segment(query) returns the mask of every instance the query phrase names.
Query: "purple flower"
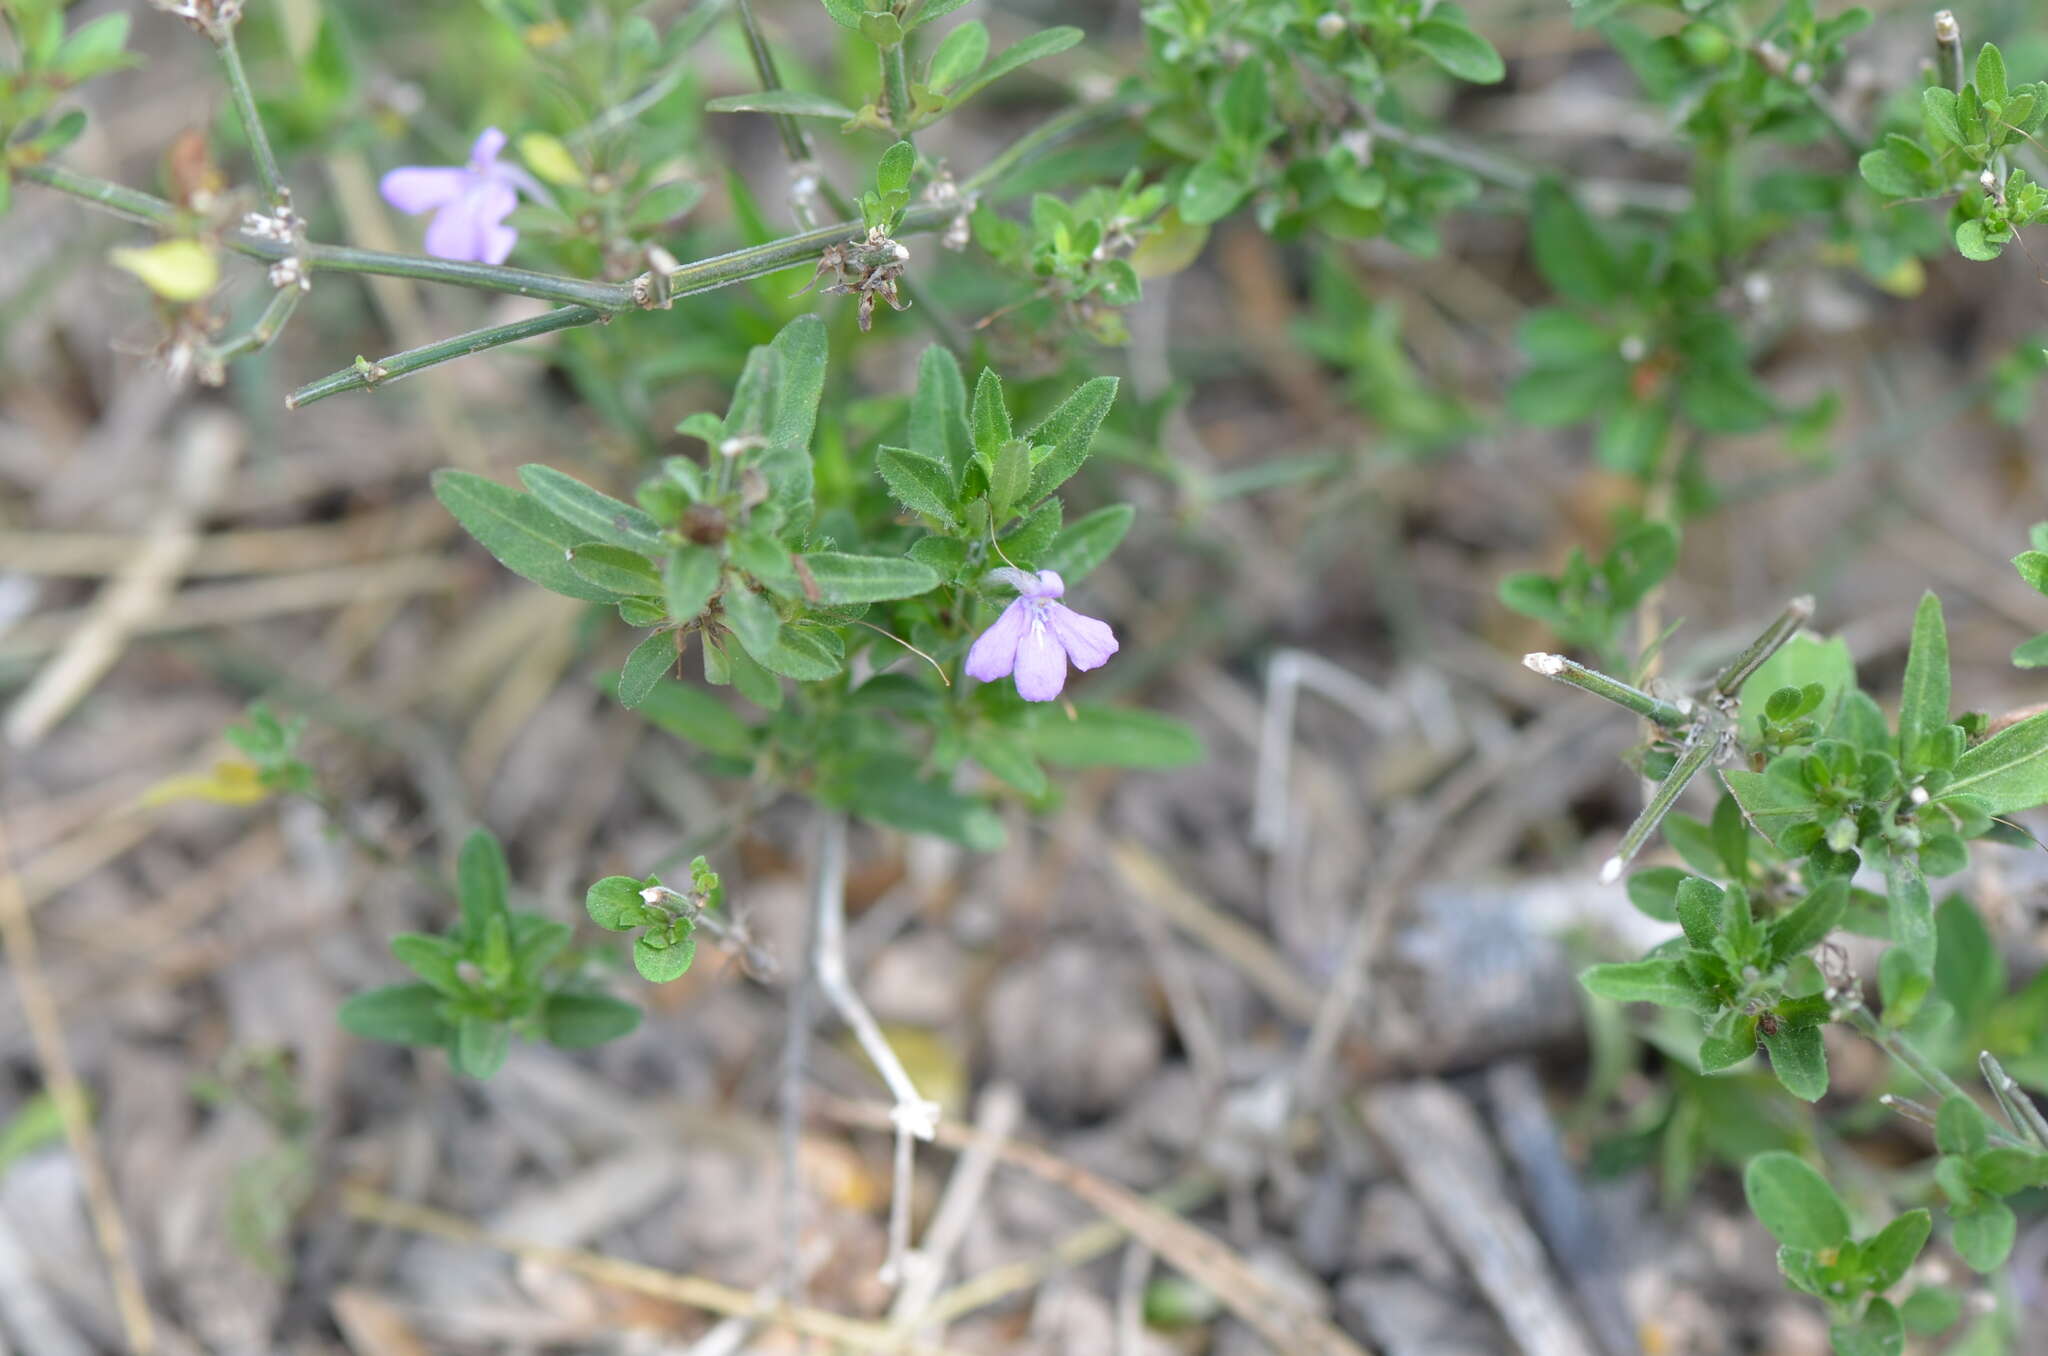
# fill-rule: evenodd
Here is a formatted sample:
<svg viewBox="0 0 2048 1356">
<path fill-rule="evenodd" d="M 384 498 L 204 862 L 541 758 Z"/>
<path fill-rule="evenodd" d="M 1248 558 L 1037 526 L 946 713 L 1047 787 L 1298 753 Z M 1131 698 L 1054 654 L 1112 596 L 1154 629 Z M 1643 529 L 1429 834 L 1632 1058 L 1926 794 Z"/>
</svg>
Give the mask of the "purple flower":
<svg viewBox="0 0 2048 1356">
<path fill-rule="evenodd" d="M 468 165 L 461 167 L 402 167 L 385 174 L 379 187 L 383 197 L 395 208 L 412 216 L 430 211 L 435 213 L 425 232 L 424 247 L 429 255 L 450 260 L 502 264 L 517 241 L 517 230 L 502 223 L 517 206 L 520 191 L 545 202 L 547 195 L 526 171 L 513 164 L 500 164 L 498 158 L 508 140 L 497 127 L 485 128 L 474 144 Z"/>
<path fill-rule="evenodd" d="M 976 640 L 966 658 L 965 673 L 985 683 L 1014 674 L 1017 691 L 1027 701 L 1051 701 L 1062 692 L 1068 663 L 1085 672 L 1102 666 L 1120 648 L 1108 624 L 1076 613 L 1057 601 L 1065 591 L 1060 575 L 1047 569 L 1034 574 L 1018 569 L 998 569 L 991 576 L 1017 589 L 1019 596 L 1008 605 L 995 623 Z"/>
</svg>

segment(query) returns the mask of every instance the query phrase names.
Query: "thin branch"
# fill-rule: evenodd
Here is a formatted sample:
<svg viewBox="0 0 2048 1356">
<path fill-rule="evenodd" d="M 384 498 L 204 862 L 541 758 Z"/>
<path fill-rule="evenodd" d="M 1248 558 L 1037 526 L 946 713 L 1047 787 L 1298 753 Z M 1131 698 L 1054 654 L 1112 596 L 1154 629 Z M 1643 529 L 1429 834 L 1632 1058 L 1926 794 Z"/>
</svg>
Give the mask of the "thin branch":
<svg viewBox="0 0 2048 1356">
<path fill-rule="evenodd" d="M 772 53 L 758 24 L 749 0 L 737 0 L 736 7 L 748 45 L 750 55 L 764 91 L 777 91 L 784 88 Z M 799 166 L 808 163 L 813 154 L 809 139 L 800 119 L 786 113 L 776 113 L 771 116 L 790 159 Z"/>
<path fill-rule="evenodd" d="M 272 263 L 295 256 L 311 271 L 394 276 L 586 306 L 605 312 L 621 312 L 637 308 L 633 285 L 574 278 L 529 270 L 337 245 L 302 244 L 243 234 L 224 235 L 221 245 L 246 256 Z M 90 203 L 127 220 L 169 232 L 195 232 L 203 223 L 167 200 L 49 163 L 17 169 L 18 176 Z"/>
<path fill-rule="evenodd" d="M 157 1349 L 155 1327 L 81 1083 L 66 1046 L 62 1018 L 43 974 L 28 900 L 13 867 L 4 822 L 0 820 L 0 936 L 49 1095 L 57 1111 L 83 1187 L 97 1242 L 107 1267 L 119 1322 L 130 1350 L 137 1356 L 148 1356 Z"/>
<path fill-rule="evenodd" d="M 233 339 L 208 347 L 205 353 L 206 360 L 213 363 L 222 363 L 265 348 L 275 340 L 295 311 L 305 291 L 294 282 L 277 289 L 263 312 L 247 331 Z"/>
<path fill-rule="evenodd" d="M 878 49 L 883 87 L 884 113 L 892 130 L 899 140 L 911 141 L 910 119 L 912 111 L 909 89 L 905 43 L 901 41 Z"/>
<path fill-rule="evenodd" d="M 434 365 L 555 331 L 600 322 L 606 314 L 589 306 L 569 306 L 523 321 L 480 329 L 339 371 L 290 393 L 286 408 L 295 409 L 336 394 L 373 387 Z M 859 223 L 842 222 L 681 266 L 669 273 L 671 298 L 697 294 L 770 274 L 816 257 L 824 248 L 864 234 Z M 942 225 L 950 216 L 945 208 L 922 204 L 908 210 L 898 235 L 928 232 Z"/>
<path fill-rule="evenodd" d="M 289 201 L 289 190 L 284 186 L 278 163 L 257 110 L 253 93 L 235 41 L 233 20 L 216 19 L 207 26 L 207 33 L 218 49 L 224 72 L 251 150 L 258 176 L 272 205 L 280 205 Z"/>
<path fill-rule="evenodd" d="M 1715 681 L 1714 690 L 1724 697 L 1735 697 L 1744 682 L 1789 640 L 1812 617 L 1816 602 L 1810 594 L 1792 599 L 1750 646 L 1729 665 Z"/>
<path fill-rule="evenodd" d="M 1941 85 L 1960 93 L 1965 83 L 1960 27 L 1954 12 L 1944 8 L 1934 15 L 1933 26 L 1937 50 L 1937 68 Z"/>
<path fill-rule="evenodd" d="M 843 811 L 826 810 L 821 816 L 818 855 L 813 891 L 812 960 L 817 982 L 882 1078 L 894 1100 L 889 1118 L 895 1132 L 895 1156 L 887 1257 L 881 1275 L 885 1283 L 894 1284 L 902 1279 L 909 1246 L 912 1153 L 915 1140 L 931 1141 L 936 1136 L 941 1107 L 922 1097 L 848 976 L 845 952 L 845 880 L 847 821 Z"/>
<path fill-rule="evenodd" d="M 1524 656 L 1523 665 L 1535 673 L 1581 689 L 1622 706 L 1638 715 L 1668 729 L 1679 729 L 1691 720 L 1691 713 L 1675 704 L 1652 696 L 1625 682 L 1556 654 L 1532 653 Z"/>
<path fill-rule="evenodd" d="M 1612 884 L 1619 879 L 1627 864 L 1641 848 L 1697 774 L 1707 766 L 1721 750 L 1726 727 L 1717 721 L 1711 721 L 1696 729 L 1669 773 L 1656 787 L 1641 813 L 1626 832 L 1614 853 L 1602 866 L 1598 877 L 1603 884 Z"/>
</svg>

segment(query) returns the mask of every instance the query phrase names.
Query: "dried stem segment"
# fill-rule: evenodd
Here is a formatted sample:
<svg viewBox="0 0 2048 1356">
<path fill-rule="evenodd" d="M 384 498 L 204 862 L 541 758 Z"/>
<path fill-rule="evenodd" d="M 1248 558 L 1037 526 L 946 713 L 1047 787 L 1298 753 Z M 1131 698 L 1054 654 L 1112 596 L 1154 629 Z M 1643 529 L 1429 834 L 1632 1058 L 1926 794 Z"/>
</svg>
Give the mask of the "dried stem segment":
<svg viewBox="0 0 2048 1356">
<path fill-rule="evenodd" d="M 1691 711 L 1677 704 L 1659 699 L 1625 682 L 1556 654 L 1532 653 L 1524 656 L 1523 665 L 1535 673 L 1581 689 L 1615 703 L 1667 729 L 1681 729 L 1691 718 Z"/>
<path fill-rule="evenodd" d="M 1789 640 L 1813 616 L 1815 601 L 1811 594 L 1793 598 L 1756 640 L 1721 673 L 1714 685 L 1715 692 L 1724 697 L 1735 697 L 1744 682 Z"/>
<path fill-rule="evenodd" d="M 1695 731 L 1670 772 L 1657 786 L 1643 810 L 1625 834 L 1614 854 L 1601 868 L 1599 879 L 1605 885 L 1619 880 L 1627 864 L 1653 833 L 1693 778 L 1713 760 L 1722 745 L 1724 729 L 1715 723 Z"/>
</svg>

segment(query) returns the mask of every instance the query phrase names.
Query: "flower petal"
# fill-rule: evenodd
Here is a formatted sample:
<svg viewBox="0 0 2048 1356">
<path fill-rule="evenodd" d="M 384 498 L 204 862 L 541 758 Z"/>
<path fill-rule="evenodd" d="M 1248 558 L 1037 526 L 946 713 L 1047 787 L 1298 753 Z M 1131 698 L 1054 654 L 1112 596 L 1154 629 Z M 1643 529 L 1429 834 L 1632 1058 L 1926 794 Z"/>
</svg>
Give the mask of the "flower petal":
<svg viewBox="0 0 2048 1356">
<path fill-rule="evenodd" d="M 507 143 L 507 136 L 497 127 L 486 127 L 473 144 L 470 159 L 471 168 L 480 171 L 491 169 Z"/>
<path fill-rule="evenodd" d="M 438 211 L 425 232 L 425 252 L 438 258 L 495 264 L 502 263 L 516 241 L 517 231 L 501 225 L 503 219 L 517 204 L 517 194 L 507 185 L 472 179 L 468 191 Z"/>
<path fill-rule="evenodd" d="M 1108 623 L 1077 613 L 1058 602 L 1048 605 L 1048 626 L 1076 669 L 1085 671 L 1101 667 L 1120 648 Z"/>
<path fill-rule="evenodd" d="M 1029 628 L 1030 620 L 1026 603 L 1021 599 L 1011 602 L 995 622 L 975 641 L 968 654 L 965 665 L 966 674 L 983 682 L 994 682 L 1011 673 L 1016 663 L 1018 646 Z"/>
<path fill-rule="evenodd" d="M 1041 570 L 1037 572 L 1035 585 L 1030 591 L 1031 596 L 1057 599 L 1064 595 L 1064 584 L 1060 574 L 1051 570 Z"/>
<path fill-rule="evenodd" d="M 1043 620 L 1034 619 L 1018 647 L 1014 672 L 1018 694 L 1027 701 L 1051 701 L 1059 695 L 1064 685 L 1067 665 L 1067 654 Z"/>
<path fill-rule="evenodd" d="M 386 173 L 380 183 L 380 191 L 385 200 L 396 209 L 407 214 L 417 214 L 443 207 L 462 195 L 471 177 L 465 169 L 440 167 L 401 167 Z"/>
</svg>

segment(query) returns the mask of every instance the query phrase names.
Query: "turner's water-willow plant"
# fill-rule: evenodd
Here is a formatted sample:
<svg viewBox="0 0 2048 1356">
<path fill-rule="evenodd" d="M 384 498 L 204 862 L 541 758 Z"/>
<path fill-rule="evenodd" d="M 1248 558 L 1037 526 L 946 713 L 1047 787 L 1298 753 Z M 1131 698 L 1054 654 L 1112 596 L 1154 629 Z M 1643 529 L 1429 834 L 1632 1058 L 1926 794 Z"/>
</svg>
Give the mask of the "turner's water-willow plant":
<svg viewBox="0 0 2048 1356">
<path fill-rule="evenodd" d="M 1099 439 L 1142 450 L 1161 410 L 1120 401 L 1102 367 L 1146 281 L 1188 266 L 1213 224 L 1239 212 L 1273 237 L 1313 242 L 1315 311 L 1301 333 L 1392 447 L 1430 453 L 1493 421 L 1587 430 L 1596 460 L 1641 482 L 1608 547 L 1505 580 L 1502 598 L 1611 670 L 1647 664 L 1644 607 L 1677 564 L 1681 523 L 1719 504 L 1712 440 L 1772 428 L 1792 453 L 1823 451 L 1835 398 L 1789 406 L 1757 372 L 1779 329 L 1778 272 L 1832 266 L 1908 296 L 1937 252 L 1991 259 L 2048 209 L 2031 171 L 2048 98 L 1986 44 L 1967 68 L 1954 16 L 1935 16 L 1933 59 L 1873 112 L 1845 104 L 1847 55 L 1870 14 L 1791 0 L 1573 0 L 1574 17 L 1614 47 L 1689 165 L 1681 182 L 1641 182 L 1474 145 L 1443 125 L 1452 95 L 1503 81 L 1507 63 L 1457 5 L 1416 0 L 1149 0 L 1134 71 L 1116 71 L 1067 26 L 995 36 L 957 0 L 791 0 L 772 17 L 833 38 L 819 70 L 776 43 L 750 1 L 510 0 L 408 10 L 413 53 L 380 53 L 430 94 L 394 82 L 366 57 L 386 7 L 153 0 L 213 43 L 236 116 L 218 148 L 191 137 L 167 155 L 162 197 L 82 174 L 63 158 L 85 123 L 68 92 L 128 63 L 126 13 L 72 27 L 59 0 L 8 0 L 0 81 L 0 210 L 22 184 L 64 192 L 150 232 L 113 256 L 155 299 L 166 365 L 212 383 L 275 338 L 333 273 L 383 275 L 528 299 L 547 309 L 340 368 L 289 393 L 293 409 L 543 335 L 583 404 L 647 454 L 638 486 L 599 489 L 542 464 L 521 468 L 521 489 L 463 470 L 436 476 L 439 500 L 503 565 L 639 634 L 610 683 L 615 697 L 763 798 L 793 792 L 821 807 L 819 979 L 865 1042 L 880 1039 L 830 963 L 845 814 L 986 849 L 1001 839 L 1000 800 L 1050 801 L 1049 766 L 1170 766 L 1200 755 L 1190 733 L 1156 716 L 1065 698 L 1069 674 L 1108 663 L 1120 638 L 1091 614 L 1088 580 L 1133 524 L 1129 504 L 1069 515 L 1060 497 Z M 1822 1025 L 1852 1023 L 1936 1087 L 1938 1143 L 1958 1251 L 1995 1266 L 2012 1219 L 2000 1199 L 2036 1179 L 2039 1121 L 1996 1063 L 1984 1067 L 2010 1124 L 1971 1121 L 1947 1070 L 1973 1043 L 2041 1083 L 2048 993 L 2007 996 L 1974 911 L 1930 893 L 2008 813 L 2048 800 L 2048 724 L 1953 716 L 1938 606 L 1923 607 L 1897 725 L 1859 689 L 1841 646 L 1804 635 L 1798 606 L 1705 688 L 1658 694 L 1552 655 L 1532 665 L 1625 705 L 1655 729 L 1642 765 L 1661 785 L 1613 861 L 1615 875 L 1660 825 L 1687 865 L 1638 871 L 1629 895 L 1683 934 L 1646 960 L 1591 973 L 1597 992 L 1665 1004 L 1687 1021 L 1688 1097 L 1762 1045 L 1780 1083 L 1809 1101 L 1826 1090 Z M 347 1011 L 358 1032 L 446 1049 L 465 1072 L 490 1073 L 515 1034 L 585 1045 L 631 1028 L 556 922 L 511 911 L 504 856 L 486 836 L 462 849 L 451 930 L 394 945 L 420 982 L 362 996 Z M 1403 344 L 1396 305 L 1369 294 L 1348 242 L 1378 237 L 1422 259 L 1442 251 L 1456 212 L 1521 216 L 1540 297 L 1516 331 L 1524 370 L 1503 392 L 1453 392 Z M 1955 1308 L 1933 1287 L 1891 1302 L 1932 1221 L 1914 1212 L 1860 1238 L 1810 1170 L 1764 1157 L 1749 1170 L 1751 1200 L 1784 1245 L 1787 1277 L 1830 1304 L 1844 1351 L 1885 1351 Z M 681 890 L 651 875 L 596 881 L 585 908 L 656 982 L 688 969 L 700 930 L 730 940 L 716 876 L 700 858 Z M 1031 88 L 1054 108 L 976 166 L 948 163 L 947 119 Z M 252 716 L 233 793 L 319 793 L 282 723 Z M 867 330 L 927 326 L 937 343 L 866 399 L 839 375 Z M 769 119 L 786 159 L 781 192 L 716 166 L 714 135 L 746 116 Z M 321 242 L 360 230 L 363 181 L 420 222 L 425 255 Z M 1887 940 L 1873 1012 L 1828 934 L 1842 928 Z M 752 70 L 754 89 L 707 98 L 698 58 L 720 40 Z M 900 1133 L 928 1135 L 930 1113 L 882 1046 L 868 1045 L 896 1095 Z M 664 446 L 682 392 L 729 386 L 727 408 L 676 425 L 702 453 Z M 962 339 L 966 319 L 991 349 L 1058 375 L 1006 385 Z M 1706 822 L 1672 812 L 1680 791 L 1713 766 L 1725 792 Z M 285 168 L 324 163 L 336 192 L 294 199 Z M 1995 379 L 2002 407 L 2024 406 L 2033 355 Z M 405 138 L 420 145 L 365 181 L 365 149 Z M 236 296 L 228 254 L 264 265 L 256 298 Z M 696 212 L 714 187 L 731 207 L 722 224 Z M 2040 540 L 2018 565 L 2040 587 Z"/>
<path fill-rule="evenodd" d="M 1651 693 L 1550 654 L 1529 655 L 1528 667 L 1623 705 L 1653 728 L 1642 765 L 1658 784 L 1602 873 L 1612 881 L 1659 828 L 1684 864 L 1639 869 L 1627 883 L 1635 907 L 1681 931 L 1640 961 L 1592 966 L 1582 981 L 1599 998 L 1655 1004 L 1695 1018 L 1693 1045 L 1673 1053 L 1694 1071 L 1714 1075 L 1764 1055 L 1780 1085 L 1810 1103 L 1830 1089 L 1823 1027 L 1839 1022 L 1875 1041 L 1933 1096 L 1887 1100 L 1934 1126 L 1941 1157 L 1936 1174 L 1957 1254 L 1980 1272 L 2001 1267 L 2012 1242 L 2015 1218 L 2003 1198 L 2048 1182 L 2048 1125 L 1997 1060 L 2000 1052 L 2037 1080 L 2048 1052 L 2038 1028 L 1983 1056 L 1983 1074 L 2008 1121 L 1994 1127 L 1944 1068 L 1964 1053 L 2004 994 L 2004 974 L 1976 913 L 1960 898 L 1936 907 L 1930 883 L 1963 871 L 1974 839 L 2028 840 L 2005 817 L 2048 803 L 2048 711 L 1997 721 L 1953 710 L 1946 631 L 1939 601 L 1930 593 L 1918 609 L 1895 721 L 1859 686 L 1845 645 L 1801 630 L 1813 604 L 1798 599 L 1747 651 L 1702 688 Z M 1790 1283 L 1827 1303 L 1839 1352 L 1899 1351 L 1906 1326 L 1956 1311 L 1943 1294 L 1890 1299 L 1931 1232 L 1929 1211 L 1913 1209 L 1866 1238 L 1851 1238 L 1848 1214 L 1822 1176 L 1795 1155 L 1777 1150 L 1751 1160 L 1745 1179 L 1751 1205 L 1781 1243 L 1780 1263 Z M 1838 931 L 1881 942 L 1874 1010 Z M 1721 790 L 1710 818 L 1696 821 L 1672 809 L 1689 783 L 1712 768 Z"/>
</svg>

